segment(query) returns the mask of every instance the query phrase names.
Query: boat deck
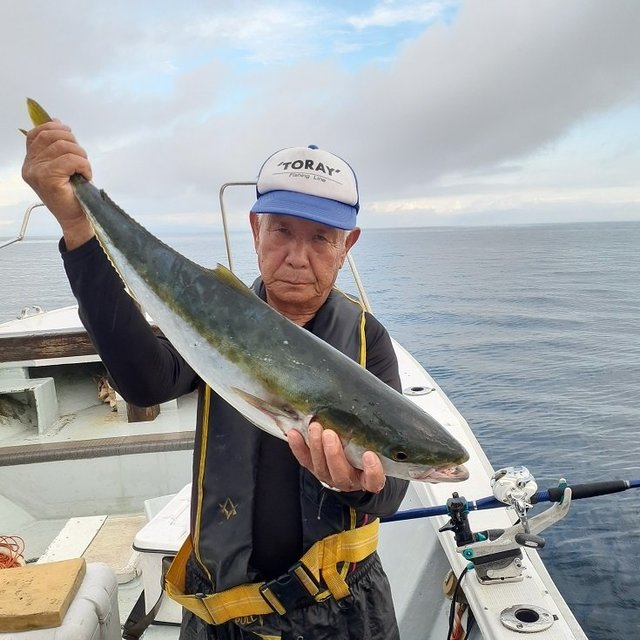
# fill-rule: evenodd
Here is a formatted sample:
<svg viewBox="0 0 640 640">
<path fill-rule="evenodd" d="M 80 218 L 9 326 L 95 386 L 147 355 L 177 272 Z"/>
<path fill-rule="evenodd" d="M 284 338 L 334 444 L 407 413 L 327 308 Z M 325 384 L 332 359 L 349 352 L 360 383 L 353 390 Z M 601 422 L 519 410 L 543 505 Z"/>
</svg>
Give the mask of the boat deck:
<svg viewBox="0 0 640 640">
<path fill-rule="evenodd" d="M 33 445 L 61 445 L 66 443 L 92 441 L 98 448 L 100 440 L 107 444 L 116 444 L 117 440 L 135 437 L 151 442 L 154 434 L 161 440 L 181 439 L 177 434 L 193 434 L 196 396 L 191 394 L 174 401 L 160 405 L 160 414 L 152 421 L 127 423 L 125 402 L 119 402 L 116 412 L 100 401 L 96 391 L 83 389 L 91 375 L 89 370 L 83 382 L 65 381 L 56 375 L 59 416 L 44 433 L 39 433 L 36 425 L 20 423 L 9 414 L 12 405 L 18 405 L 18 397 L 13 403 L 11 397 L 4 397 L 4 404 L 0 403 L 0 450 L 12 447 L 27 447 Z"/>
</svg>

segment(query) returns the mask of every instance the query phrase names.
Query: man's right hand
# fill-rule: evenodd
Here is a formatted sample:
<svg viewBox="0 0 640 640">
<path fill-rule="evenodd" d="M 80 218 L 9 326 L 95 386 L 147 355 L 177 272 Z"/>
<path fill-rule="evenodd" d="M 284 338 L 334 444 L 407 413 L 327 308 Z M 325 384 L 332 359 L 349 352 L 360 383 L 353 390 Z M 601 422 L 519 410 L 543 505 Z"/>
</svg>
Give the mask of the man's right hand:
<svg viewBox="0 0 640 640">
<path fill-rule="evenodd" d="M 58 121 L 52 121 L 37 127 L 27 133 L 26 154 L 22 169 L 22 177 L 34 190 L 48 209 L 52 212 L 61 226 L 68 251 L 77 247 L 91 238 L 94 234 L 90 224 L 75 196 L 69 180 L 73 174 L 78 173 L 90 180 L 92 176 L 91 167 L 84 149 L 79 146 L 70 128 Z"/>
</svg>

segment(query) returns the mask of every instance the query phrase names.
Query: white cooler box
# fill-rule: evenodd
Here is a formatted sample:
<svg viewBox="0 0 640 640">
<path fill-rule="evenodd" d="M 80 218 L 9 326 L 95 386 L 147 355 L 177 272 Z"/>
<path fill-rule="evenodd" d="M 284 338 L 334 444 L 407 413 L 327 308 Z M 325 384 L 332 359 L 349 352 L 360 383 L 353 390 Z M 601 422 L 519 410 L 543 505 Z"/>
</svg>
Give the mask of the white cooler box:
<svg viewBox="0 0 640 640">
<path fill-rule="evenodd" d="M 162 568 L 163 558 L 174 557 L 189 533 L 191 485 L 190 483 L 171 499 L 135 536 L 133 548 L 140 553 L 140 559 L 145 597 L 145 612 L 148 613 L 156 603 L 161 594 L 162 586 Z M 181 624 L 182 608 L 165 594 L 155 618 L 155 623 L 172 624 Z"/>
</svg>

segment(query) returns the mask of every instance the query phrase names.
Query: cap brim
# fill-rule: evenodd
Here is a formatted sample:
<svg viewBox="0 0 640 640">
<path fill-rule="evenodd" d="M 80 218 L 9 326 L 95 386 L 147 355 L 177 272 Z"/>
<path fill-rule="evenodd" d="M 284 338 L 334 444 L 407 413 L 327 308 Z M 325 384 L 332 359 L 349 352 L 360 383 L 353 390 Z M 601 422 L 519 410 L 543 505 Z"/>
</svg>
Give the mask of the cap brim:
<svg viewBox="0 0 640 640">
<path fill-rule="evenodd" d="M 259 196 L 251 211 L 255 213 L 273 213 L 293 216 L 310 220 L 332 227 L 348 230 L 355 228 L 357 211 L 355 207 L 334 200 L 297 192 L 277 190 Z"/>
</svg>

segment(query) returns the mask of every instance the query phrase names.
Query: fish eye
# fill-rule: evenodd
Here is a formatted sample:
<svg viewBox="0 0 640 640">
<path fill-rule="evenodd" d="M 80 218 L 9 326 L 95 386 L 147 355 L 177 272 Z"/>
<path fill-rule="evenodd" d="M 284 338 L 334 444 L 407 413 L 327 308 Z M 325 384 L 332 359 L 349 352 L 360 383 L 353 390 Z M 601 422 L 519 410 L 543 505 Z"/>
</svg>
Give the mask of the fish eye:
<svg viewBox="0 0 640 640">
<path fill-rule="evenodd" d="M 391 457 L 394 461 L 399 462 L 403 462 L 407 460 L 408 458 L 408 454 L 402 449 L 396 449 L 391 452 Z"/>
</svg>

